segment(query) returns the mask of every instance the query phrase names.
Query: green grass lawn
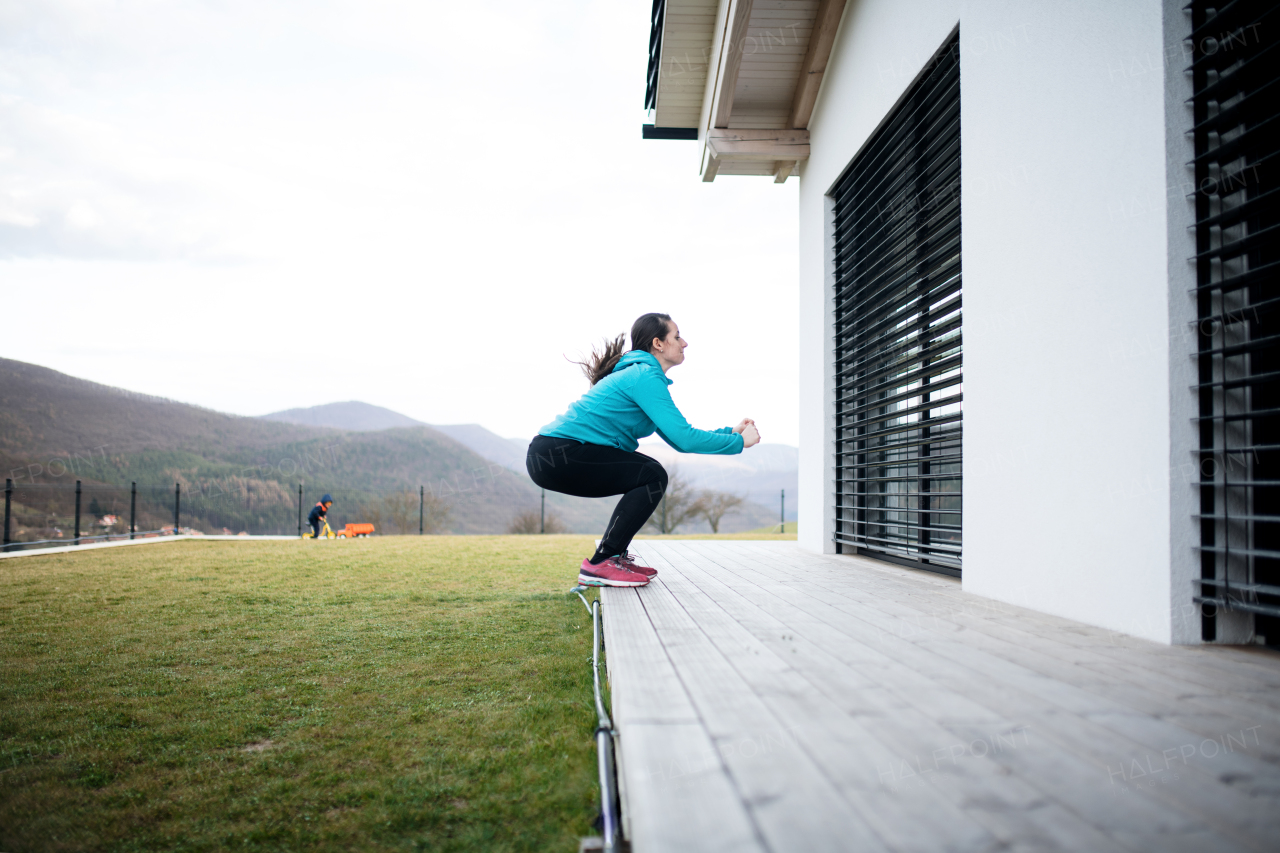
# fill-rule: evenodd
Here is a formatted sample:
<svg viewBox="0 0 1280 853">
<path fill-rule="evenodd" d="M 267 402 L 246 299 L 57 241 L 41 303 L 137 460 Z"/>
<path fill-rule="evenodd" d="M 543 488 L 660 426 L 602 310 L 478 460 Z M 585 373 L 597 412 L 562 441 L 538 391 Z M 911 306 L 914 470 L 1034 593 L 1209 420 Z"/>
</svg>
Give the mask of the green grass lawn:
<svg viewBox="0 0 1280 853">
<path fill-rule="evenodd" d="M 566 595 L 591 536 L 391 537 L 352 541 L 182 542 L 0 561 L 0 850 L 413 850 L 571 850 L 590 829 L 597 810 L 588 616 L 578 599 Z"/>
</svg>

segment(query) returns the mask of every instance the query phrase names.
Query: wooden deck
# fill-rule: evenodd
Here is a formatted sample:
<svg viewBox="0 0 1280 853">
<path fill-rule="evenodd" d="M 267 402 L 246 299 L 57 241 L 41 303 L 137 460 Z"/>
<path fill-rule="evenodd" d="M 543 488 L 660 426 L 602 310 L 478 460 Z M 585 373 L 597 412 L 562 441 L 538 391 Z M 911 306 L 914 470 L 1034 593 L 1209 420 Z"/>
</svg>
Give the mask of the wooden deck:
<svg viewBox="0 0 1280 853">
<path fill-rule="evenodd" d="M 811 555 L 786 542 L 644 541 L 635 547 L 661 574 L 646 589 L 604 589 L 603 615 L 626 831 L 636 853 L 667 851 L 1072 851 L 1280 851 L 1280 656 L 1261 649 L 1163 647 L 963 593 L 955 580 L 863 559 Z"/>
</svg>

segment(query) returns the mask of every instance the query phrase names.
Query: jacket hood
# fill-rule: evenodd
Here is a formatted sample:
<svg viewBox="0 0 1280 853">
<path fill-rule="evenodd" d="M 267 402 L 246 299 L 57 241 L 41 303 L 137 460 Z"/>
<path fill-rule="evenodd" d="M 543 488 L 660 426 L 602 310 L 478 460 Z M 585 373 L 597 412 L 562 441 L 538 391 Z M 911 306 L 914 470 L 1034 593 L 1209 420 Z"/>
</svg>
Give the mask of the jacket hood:
<svg viewBox="0 0 1280 853">
<path fill-rule="evenodd" d="M 629 367 L 637 365 L 647 365 L 656 368 L 669 386 L 673 382 L 662 373 L 661 366 L 655 356 L 648 352 L 637 350 L 625 352 L 610 373 L 616 373 Z"/>
<path fill-rule="evenodd" d="M 637 364 L 648 364 L 661 369 L 660 365 L 656 358 L 650 353 L 640 350 L 632 350 L 623 354 L 611 372 L 616 372 L 630 366 Z"/>
</svg>

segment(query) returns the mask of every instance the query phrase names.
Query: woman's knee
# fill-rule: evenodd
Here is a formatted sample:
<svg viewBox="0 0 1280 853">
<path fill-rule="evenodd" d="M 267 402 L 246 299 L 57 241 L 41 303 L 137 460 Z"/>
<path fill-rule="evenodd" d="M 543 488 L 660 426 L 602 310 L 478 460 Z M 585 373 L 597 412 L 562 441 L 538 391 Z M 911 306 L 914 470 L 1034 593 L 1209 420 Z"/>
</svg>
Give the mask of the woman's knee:
<svg viewBox="0 0 1280 853">
<path fill-rule="evenodd" d="M 645 484 L 650 487 L 650 493 L 656 493 L 656 498 L 660 499 L 668 487 L 669 477 L 664 467 L 658 461 L 651 461 L 645 464 Z"/>
</svg>

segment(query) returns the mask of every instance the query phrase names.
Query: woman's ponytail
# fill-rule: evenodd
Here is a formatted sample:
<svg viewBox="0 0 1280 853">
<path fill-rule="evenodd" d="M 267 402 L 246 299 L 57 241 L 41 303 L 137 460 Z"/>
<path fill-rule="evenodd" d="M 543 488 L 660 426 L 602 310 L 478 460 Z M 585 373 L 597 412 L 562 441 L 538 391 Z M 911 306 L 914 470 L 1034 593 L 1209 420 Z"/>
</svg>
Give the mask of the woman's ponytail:
<svg viewBox="0 0 1280 853">
<path fill-rule="evenodd" d="M 619 335 L 611 342 L 605 338 L 603 350 L 598 351 L 593 348 L 591 356 L 587 360 L 573 363 L 579 364 L 592 386 L 611 374 L 624 352 L 625 336 Z M 634 322 L 631 331 L 632 351 L 652 352 L 652 343 L 655 338 L 665 340 L 670 330 L 671 317 L 667 314 L 655 313 L 644 314 Z"/>
<path fill-rule="evenodd" d="M 580 365 L 584 374 L 593 386 L 610 374 L 623 354 L 624 348 L 625 336 L 620 334 L 611 342 L 606 339 L 602 350 L 593 349 L 590 357 L 584 361 L 573 362 Z"/>
</svg>

